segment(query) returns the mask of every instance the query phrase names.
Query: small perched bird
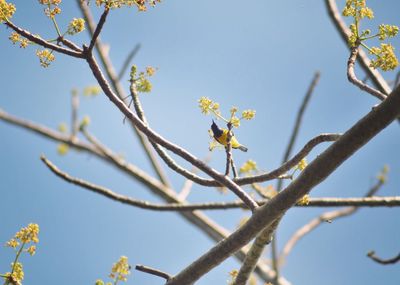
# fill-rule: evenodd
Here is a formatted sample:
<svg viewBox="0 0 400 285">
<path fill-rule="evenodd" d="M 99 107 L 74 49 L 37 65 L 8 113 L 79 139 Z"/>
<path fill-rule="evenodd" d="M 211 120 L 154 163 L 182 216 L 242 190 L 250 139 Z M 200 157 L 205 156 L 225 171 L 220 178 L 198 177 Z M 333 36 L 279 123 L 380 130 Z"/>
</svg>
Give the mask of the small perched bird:
<svg viewBox="0 0 400 285">
<path fill-rule="evenodd" d="M 220 129 L 214 121 L 213 119 L 212 123 L 211 128 L 213 135 L 214 139 L 219 143 L 225 146 L 227 146 L 228 129 Z M 248 149 L 244 146 L 240 144 L 232 133 L 232 136 L 230 142 L 232 148 L 242 150 L 240 151 L 247 152 Z"/>
</svg>

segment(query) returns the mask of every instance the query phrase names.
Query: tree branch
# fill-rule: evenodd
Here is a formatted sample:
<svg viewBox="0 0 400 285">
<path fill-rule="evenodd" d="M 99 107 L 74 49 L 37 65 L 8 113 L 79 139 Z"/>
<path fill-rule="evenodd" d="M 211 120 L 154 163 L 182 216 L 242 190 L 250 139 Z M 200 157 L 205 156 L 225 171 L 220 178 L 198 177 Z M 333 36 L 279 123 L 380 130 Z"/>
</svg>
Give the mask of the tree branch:
<svg viewBox="0 0 400 285">
<path fill-rule="evenodd" d="M 89 46 L 87 50 L 88 53 L 91 53 L 94 47 L 99 36 L 104 25 L 109 12 L 109 8 L 106 7 L 103 12 L 98 23 L 94 32 Z"/>
<path fill-rule="evenodd" d="M 160 277 L 166 279 L 167 281 L 172 277 L 169 274 L 159 270 L 149 267 L 142 265 L 136 265 L 135 269 L 139 271 L 143 272 Z"/>
<path fill-rule="evenodd" d="M 348 60 L 347 67 L 347 77 L 349 81 L 362 90 L 374 96 L 380 100 L 384 100 L 387 96 L 378 90 L 376 90 L 357 78 L 355 72 L 354 65 L 355 67 L 355 62 L 359 53 L 359 46 L 357 45 L 356 47 L 352 47 L 351 50 L 350 56 Z"/>
<path fill-rule="evenodd" d="M 48 48 L 57 52 L 71 56 L 77 58 L 84 58 L 83 52 L 79 52 L 74 50 L 67 49 L 63 47 L 50 43 L 43 39 L 30 33 L 30 32 L 19 27 L 15 25 L 11 22 L 5 22 L 5 25 L 9 27 L 22 36 L 35 43 L 46 48 Z"/>
<path fill-rule="evenodd" d="M 376 256 L 374 251 L 370 251 L 367 255 L 369 258 L 378 263 L 384 265 L 394 264 L 400 261 L 400 253 L 396 256 L 392 258 L 388 259 L 383 259 L 377 256 Z"/>
</svg>

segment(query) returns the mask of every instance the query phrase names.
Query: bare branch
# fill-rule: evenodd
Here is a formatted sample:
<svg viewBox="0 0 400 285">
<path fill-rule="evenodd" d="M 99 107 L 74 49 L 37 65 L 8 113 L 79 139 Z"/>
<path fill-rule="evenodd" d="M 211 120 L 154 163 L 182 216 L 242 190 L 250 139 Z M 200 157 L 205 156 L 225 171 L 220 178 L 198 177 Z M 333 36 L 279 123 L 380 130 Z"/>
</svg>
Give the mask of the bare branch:
<svg viewBox="0 0 400 285">
<path fill-rule="evenodd" d="M 270 225 L 301 198 L 330 175 L 339 166 L 372 138 L 391 123 L 400 113 L 400 88 L 396 88 L 391 95 L 387 97 L 384 101 L 365 116 L 345 133 L 338 141 L 333 144 L 308 165 L 301 173 L 298 178 L 291 183 L 288 187 L 277 195 L 268 203 L 255 211 L 247 223 L 241 227 L 224 240 L 219 243 L 171 279 L 166 285 L 191 284 L 245 245 L 252 239 L 262 230 Z"/>
<path fill-rule="evenodd" d="M 369 258 L 378 263 L 384 265 L 394 264 L 400 261 L 400 253 L 396 256 L 392 258 L 388 259 L 383 259 L 377 256 L 376 256 L 374 251 L 370 251 L 367 255 Z"/>
<path fill-rule="evenodd" d="M 60 37 L 56 40 L 59 42 L 60 42 L 71 49 L 76 51 L 80 53 L 84 52 L 83 51 L 83 49 L 82 49 L 74 43 L 71 41 L 63 37 Z"/>
<path fill-rule="evenodd" d="M 82 52 L 78 52 L 74 50 L 67 49 L 63 47 L 50 43 L 43 39 L 38 36 L 31 34 L 30 32 L 19 27 L 10 22 L 5 22 L 5 26 L 6 25 L 22 36 L 35 43 L 46 48 L 48 48 L 57 52 L 61 53 L 77 58 L 84 58 L 84 56 Z"/>
<path fill-rule="evenodd" d="M 356 47 L 352 47 L 350 56 L 348 60 L 347 67 L 347 76 L 349 81 L 362 90 L 365 91 L 370 94 L 381 100 L 383 100 L 388 96 L 377 90 L 376 90 L 357 78 L 355 72 L 354 65 L 355 67 L 355 62 L 359 53 L 359 46 L 357 45 Z"/>
<path fill-rule="evenodd" d="M 78 131 L 79 126 L 78 125 L 78 118 L 79 100 L 79 96 L 73 91 L 71 95 L 71 108 L 72 106 L 71 115 L 71 136 L 74 137 L 75 137 Z"/>
<path fill-rule="evenodd" d="M 357 59 L 365 72 L 379 90 L 381 92 L 385 95 L 391 94 L 392 90 L 386 81 L 379 72 L 379 71 L 370 67 L 370 61 L 366 53 L 362 50 L 360 50 Z M 328 13 L 336 28 L 340 34 L 347 47 L 348 47 L 348 38 L 351 33 L 346 24 L 341 17 L 341 15 L 338 10 L 335 0 L 325 0 L 326 5 Z"/>
<path fill-rule="evenodd" d="M 143 272 L 160 277 L 166 279 L 167 281 L 172 277 L 169 274 L 159 270 L 149 267 L 142 265 L 136 265 L 135 269 L 139 271 Z"/>
<path fill-rule="evenodd" d="M 103 12 L 98 23 L 94 32 L 89 46 L 87 50 L 88 53 L 91 53 L 98 38 L 104 25 L 109 12 L 109 8 L 106 7 Z"/>
</svg>

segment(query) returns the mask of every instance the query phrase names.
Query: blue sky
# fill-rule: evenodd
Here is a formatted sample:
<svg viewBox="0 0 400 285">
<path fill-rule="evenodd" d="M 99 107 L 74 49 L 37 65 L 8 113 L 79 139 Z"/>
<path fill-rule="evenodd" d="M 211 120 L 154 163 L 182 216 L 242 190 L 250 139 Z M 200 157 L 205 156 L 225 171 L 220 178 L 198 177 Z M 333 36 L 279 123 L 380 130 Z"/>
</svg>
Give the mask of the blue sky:
<svg viewBox="0 0 400 285">
<path fill-rule="evenodd" d="M 153 92 L 141 97 L 150 125 L 164 137 L 184 147 L 200 158 L 208 155 L 208 129 L 212 118 L 202 115 L 197 107 L 198 97 L 207 96 L 220 103 L 223 111 L 228 112 L 232 105 L 241 109 L 257 109 L 256 119 L 244 123 L 236 132 L 238 139 L 250 149 L 248 153 L 234 153 L 238 165 L 249 159 L 255 160 L 261 169 L 270 170 L 279 165 L 293 126 L 295 115 L 315 70 L 321 71 L 321 78 L 308 109 L 295 148 L 296 152 L 311 138 L 323 132 L 343 132 L 369 111 L 378 101 L 348 83 L 345 72 L 348 51 L 327 16 L 323 1 L 312 0 L 306 1 L 198 1 L 166 0 L 146 13 L 137 13 L 135 9 L 112 10 L 101 37 L 110 47 L 110 55 L 118 71 L 131 49 L 139 42 L 142 47 L 133 62 L 141 69 L 151 64 L 159 69 L 153 79 Z M 57 154 L 55 143 L 4 123 L 0 121 L 0 187 L 2 198 L 0 213 L 0 243 L 7 241 L 22 226 L 34 221 L 41 226 L 40 241 L 37 256 L 23 258 L 26 272 L 25 284 L 93 284 L 97 278 L 106 278 L 112 264 L 122 255 L 127 255 L 132 264 L 145 264 L 175 274 L 212 246 L 213 242 L 195 227 L 187 223 L 177 214 L 146 211 L 119 204 L 62 181 L 47 170 L 38 158 L 43 153 L 61 168 L 71 174 L 108 187 L 119 193 L 155 202 L 161 201 L 140 184 L 93 157 L 73 151 L 62 157 Z M 324 225 L 301 241 L 289 257 L 281 273 L 294 284 L 399 284 L 398 266 L 379 266 L 365 257 L 366 253 L 372 249 L 385 258 L 398 254 L 400 233 L 399 209 L 377 209 L 363 209 L 353 216 Z M 2 69 L 0 107 L 9 113 L 55 128 L 62 122 L 70 123 L 70 90 L 95 84 L 91 72 L 84 61 L 60 55 L 48 69 L 41 68 L 35 55 L 36 46 L 23 50 L 8 41 L 10 31 L 3 26 L 0 30 L 1 65 Z M 386 164 L 390 165 L 389 181 L 381 190 L 380 195 L 399 195 L 400 184 L 399 123 L 393 123 L 345 163 L 332 175 L 312 191 L 311 196 L 361 197 L 374 183 L 376 174 Z M 128 125 L 123 123 L 123 117 L 103 94 L 93 99 L 81 98 L 80 116 L 88 115 L 92 118 L 89 130 L 110 147 L 144 170 L 153 172 Z M 37 1 L 14 0 L 18 10 L 13 18 L 14 23 L 46 38 L 55 37 L 55 31 Z M 280 249 L 299 226 L 328 209 L 291 209 L 285 217 L 279 229 L 277 241 Z M 400 3 L 394 0 L 383 1 L 367 1 L 377 18 L 365 27 L 383 23 L 400 25 L 398 15 Z M 240 266 L 234 258 L 230 258 L 201 279 L 198 284 L 226 284 L 228 272 Z M 247 213 L 241 210 L 206 212 L 211 217 L 232 231 Z M 232 193 L 222 196 L 213 189 L 195 186 L 190 196 L 190 201 L 234 200 Z M 75 1 L 63 1 L 59 23 L 64 29 L 73 17 L 80 17 Z M 164 284 L 159 279 L 134 271 L 127 284 Z M 6 272 L 14 255 L 9 248 L 0 248 L 0 272 Z M 222 172 L 224 165 L 224 152 L 212 152 L 211 165 Z M 182 187 L 185 180 L 168 170 L 169 177 L 177 191 Z M 87 33 L 72 38 L 79 44 L 88 42 Z M 307 159 L 311 160 L 328 145 L 317 147 Z M 387 80 L 393 80 L 395 72 L 383 74 Z M 127 90 L 127 76 L 121 81 Z M 399 49 L 400 42 L 397 38 L 393 44 Z M 94 8 L 95 16 L 99 16 L 100 9 Z M 363 71 L 357 69 L 360 78 L 364 77 Z"/>
</svg>

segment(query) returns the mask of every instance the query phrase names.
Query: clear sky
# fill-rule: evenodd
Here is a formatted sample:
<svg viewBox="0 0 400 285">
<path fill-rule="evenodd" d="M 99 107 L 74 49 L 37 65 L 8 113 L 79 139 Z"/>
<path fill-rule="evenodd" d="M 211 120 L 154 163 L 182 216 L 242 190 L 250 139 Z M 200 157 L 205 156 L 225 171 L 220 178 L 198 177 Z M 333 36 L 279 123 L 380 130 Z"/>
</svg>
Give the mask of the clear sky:
<svg viewBox="0 0 400 285">
<path fill-rule="evenodd" d="M 295 148 L 296 152 L 311 138 L 323 132 L 343 132 L 369 111 L 378 101 L 348 83 L 346 77 L 347 49 L 328 17 L 322 0 L 286 1 L 199 1 L 165 0 L 147 13 L 139 13 L 134 9 L 122 9 L 111 12 L 101 37 L 110 47 L 110 56 L 118 71 L 131 49 L 139 42 L 142 47 L 133 62 L 141 69 L 151 64 L 159 69 L 153 80 L 153 92 L 141 96 L 149 124 L 164 137 L 184 147 L 199 157 L 207 157 L 209 137 L 207 132 L 212 118 L 201 114 L 196 101 L 203 95 L 220 103 L 223 111 L 228 112 L 231 106 L 258 111 L 255 120 L 243 124 L 236 132 L 238 139 L 250 149 L 247 153 L 234 153 L 238 166 L 248 159 L 254 159 L 262 170 L 270 170 L 278 166 L 288 141 L 298 107 L 316 70 L 321 71 L 321 78 L 308 109 Z M 106 279 L 112 264 L 122 255 L 128 256 L 131 264 L 143 264 L 164 270 L 172 274 L 177 273 L 214 244 L 204 233 L 186 222 L 179 214 L 141 210 L 120 204 L 67 183 L 54 176 L 38 159 L 43 153 L 61 168 L 71 174 L 110 188 L 119 193 L 155 202 L 162 202 L 144 187 L 103 162 L 86 154 L 72 151 L 65 156 L 57 155 L 57 144 L 0 121 L 0 243 L 6 242 L 20 227 L 32 222 L 39 223 L 41 230 L 38 251 L 34 257 L 23 256 L 26 274 L 25 284 L 93 284 L 97 278 Z M 293 284 L 377 284 L 394 285 L 400 282 L 399 265 L 383 266 L 373 263 L 365 255 L 372 248 L 383 257 L 392 257 L 399 252 L 400 229 L 399 209 L 361 209 L 355 216 L 324 225 L 301 241 L 286 261 L 281 273 Z M 57 60 L 47 69 L 40 67 L 33 47 L 22 50 L 7 39 L 11 31 L 3 26 L 0 30 L 0 49 L 1 77 L 0 108 L 12 114 L 55 128 L 62 122 L 70 123 L 70 92 L 72 88 L 82 89 L 96 83 L 85 61 L 56 54 Z M 336 196 L 341 197 L 363 196 L 376 180 L 375 176 L 385 164 L 390 166 L 389 180 L 379 193 L 388 196 L 399 195 L 400 184 L 399 123 L 393 123 L 345 163 L 332 175 L 312 191 L 312 197 Z M 91 116 L 89 130 L 110 147 L 136 165 L 154 175 L 128 124 L 123 124 L 123 117 L 103 94 L 93 99 L 81 98 L 80 117 Z M 56 35 L 51 23 L 43 14 L 38 1 L 14 0 L 18 10 L 13 18 L 14 23 L 47 39 Z M 326 209 L 291 209 L 285 217 L 278 231 L 277 241 L 280 250 L 296 229 Z M 371 1 L 367 4 L 374 9 L 376 19 L 365 26 L 373 27 L 381 23 L 399 24 L 400 1 Z M 230 258 L 201 279 L 197 284 L 225 284 L 230 270 L 240 267 L 235 258 Z M 248 213 L 241 210 L 228 211 L 207 211 L 208 215 L 232 231 Z M 222 196 L 214 189 L 194 186 L 189 201 L 235 200 L 232 194 Z M 61 6 L 62 14 L 58 17 L 60 26 L 64 29 L 73 17 L 82 17 L 74 0 L 64 1 Z M 148 285 L 163 284 L 162 280 L 134 270 L 127 284 Z M 6 272 L 13 257 L 12 249 L 2 247 L 0 251 L 0 272 Z M 224 167 L 224 151 L 214 151 L 210 165 L 221 171 Z M 176 190 L 181 188 L 185 180 L 168 170 L 169 176 Z M 88 41 L 87 32 L 73 38 L 79 45 Z M 313 151 L 308 160 L 312 159 L 326 148 L 326 143 Z M 396 72 L 383 74 L 388 81 L 394 80 Z M 121 82 L 127 90 L 128 84 L 126 76 Z M 393 43 L 399 50 L 400 42 L 397 38 Z M 93 8 L 98 19 L 100 9 Z M 357 69 L 360 78 L 364 78 L 363 72 Z M 341 8 L 345 1 L 338 1 Z"/>
</svg>

